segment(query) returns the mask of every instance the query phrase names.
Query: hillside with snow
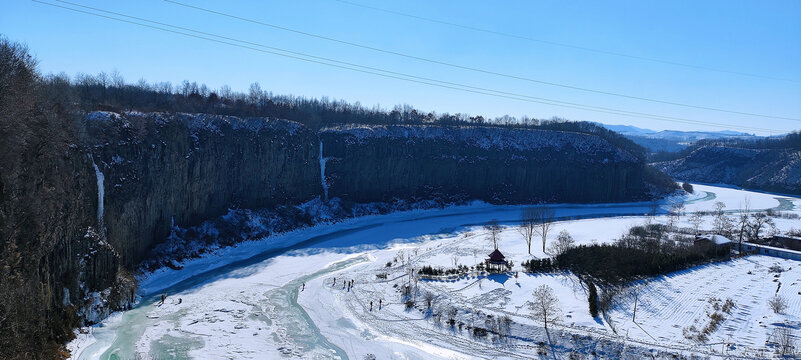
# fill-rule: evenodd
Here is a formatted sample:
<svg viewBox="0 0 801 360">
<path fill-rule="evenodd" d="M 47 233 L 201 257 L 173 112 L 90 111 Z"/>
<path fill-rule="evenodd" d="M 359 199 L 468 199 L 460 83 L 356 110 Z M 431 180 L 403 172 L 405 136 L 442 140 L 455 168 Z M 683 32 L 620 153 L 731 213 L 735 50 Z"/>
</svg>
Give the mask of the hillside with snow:
<svg viewBox="0 0 801 360">
<path fill-rule="evenodd" d="M 716 183 L 734 185 L 752 189 L 756 189 L 793 194 L 801 194 L 801 150 L 789 148 L 785 149 L 765 149 L 715 145 L 699 147 L 687 155 L 676 160 L 654 163 L 653 165 L 676 179 L 681 179 L 709 183 Z"/>
</svg>

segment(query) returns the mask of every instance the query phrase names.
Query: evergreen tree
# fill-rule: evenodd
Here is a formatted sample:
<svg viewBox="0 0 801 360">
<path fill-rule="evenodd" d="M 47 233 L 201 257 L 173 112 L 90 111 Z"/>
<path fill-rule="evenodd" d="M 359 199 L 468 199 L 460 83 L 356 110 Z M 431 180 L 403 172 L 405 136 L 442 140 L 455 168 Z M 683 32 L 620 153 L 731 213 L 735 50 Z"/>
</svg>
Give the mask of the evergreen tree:
<svg viewBox="0 0 801 360">
<path fill-rule="evenodd" d="M 593 282 L 588 282 L 589 292 L 588 300 L 589 302 L 589 310 L 592 317 L 594 318 L 598 316 L 598 296 L 596 287 Z"/>
</svg>

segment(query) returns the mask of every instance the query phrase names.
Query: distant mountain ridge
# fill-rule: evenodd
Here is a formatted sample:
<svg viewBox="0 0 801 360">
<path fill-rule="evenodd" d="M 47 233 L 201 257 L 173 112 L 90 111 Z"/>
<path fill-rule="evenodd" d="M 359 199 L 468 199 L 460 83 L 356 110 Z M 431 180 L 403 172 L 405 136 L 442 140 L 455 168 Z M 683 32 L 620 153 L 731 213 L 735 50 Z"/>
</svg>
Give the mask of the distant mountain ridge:
<svg viewBox="0 0 801 360">
<path fill-rule="evenodd" d="M 616 132 L 645 148 L 651 153 L 664 152 L 677 152 L 682 150 L 696 142 L 703 140 L 726 139 L 755 139 L 762 138 L 753 134 L 729 130 L 715 131 L 691 131 L 665 130 L 659 131 L 628 125 L 613 125 L 596 123 L 603 127 Z"/>
</svg>

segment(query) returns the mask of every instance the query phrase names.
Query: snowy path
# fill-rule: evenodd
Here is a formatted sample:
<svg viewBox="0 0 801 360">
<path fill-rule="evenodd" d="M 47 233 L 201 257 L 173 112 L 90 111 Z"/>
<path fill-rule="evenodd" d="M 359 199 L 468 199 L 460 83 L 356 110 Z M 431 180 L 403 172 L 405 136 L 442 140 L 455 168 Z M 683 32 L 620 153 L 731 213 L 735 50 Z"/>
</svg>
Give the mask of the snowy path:
<svg viewBox="0 0 801 360">
<path fill-rule="evenodd" d="M 309 351 L 319 358 L 359 358 L 371 352 L 379 358 L 451 358 L 496 357 L 517 358 L 536 351 L 531 343 L 517 342 L 507 348 L 450 335 L 421 316 L 409 317 L 397 299 L 386 297 L 387 289 L 376 285 L 376 271 L 400 250 L 413 255 L 414 262 L 447 264 L 453 261 L 467 264 L 484 255 L 485 248 L 469 249 L 463 242 L 478 242 L 484 236 L 475 233 L 481 225 L 494 218 L 504 225 L 518 222 L 522 206 L 476 205 L 371 216 L 302 230 L 221 250 L 205 258 L 186 261 L 182 270 L 163 269 L 142 280 L 143 301 L 135 309 L 113 316 L 94 329 L 94 337 L 70 345 L 80 349 L 79 359 L 129 357 L 135 353 L 176 358 L 233 358 L 296 357 Z M 557 224 L 555 234 L 562 228 L 568 228 L 579 243 L 612 240 L 631 225 L 642 221 L 641 217 L 620 215 L 637 215 L 649 212 L 650 203 L 627 204 L 556 205 L 557 216 L 565 220 Z M 724 201 L 731 211 L 748 195 L 752 209 L 787 206 L 774 195 L 697 185 L 697 194 L 684 197 L 689 211 L 710 210 L 715 201 Z M 465 301 L 478 300 L 489 284 L 472 279 L 454 288 L 432 284 L 432 289 Z M 577 310 L 587 304 L 576 303 L 573 313 L 579 324 L 565 326 L 571 334 L 587 334 L 619 340 L 603 324 L 586 323 Z M 518 257 L 528 255 L 515 230 L 502 233 L 504 253 Z M 522 303 L 514 299 L 501 307 L 487 303 L 488 310 L 517 316 Z M 353 277 L 358 284 L 350 291 L 330 286 L 335 276 L 340 282 L 344 277 Z M 541 335 L 533 321 L 519 316 L 521 322 L 531 325 L 520 329 L 529 340 Z M 369 299 L 385 300 L 381 316 L 369 311 Z M 389 275 L 386 285 L 405 276 L 400 268 L 389 267 L 386 271 L 399 270 Z M 155 302 L 164 288 L 168 294 L 166 305 L 158 306 Z M 634 340 L 629 348 L 638 349 L 647 343 Z M 533 256 L 545 256 L 539 250 Z M 305 291 L 298 293 L 304 282 Z"/>
</svg>

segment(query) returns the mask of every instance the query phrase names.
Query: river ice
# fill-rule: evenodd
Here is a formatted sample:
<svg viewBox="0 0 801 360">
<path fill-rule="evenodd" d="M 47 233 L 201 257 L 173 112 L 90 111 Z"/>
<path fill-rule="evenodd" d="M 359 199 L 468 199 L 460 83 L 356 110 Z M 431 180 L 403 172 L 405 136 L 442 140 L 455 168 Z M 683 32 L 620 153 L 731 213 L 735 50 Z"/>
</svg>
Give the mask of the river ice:
<svg viewBox="0 0 801 360">
<path fill-rule="evenodd" d="M 492 218 L 507 226 L 519 220 L 521 206 L 497 206 L 478 204 L 435 210 L 420 210 L 352 219 L 337 224 L 323 225 L 219 250 L 205 258 L 188 260 L 181 270 L 164 269 L 140 278 L 141 302 L 135 309 L 114 315 L 93 329 L 91 336 L 83 334 L 69 345 L 78 359 L 127 359 L 138 355 L 162 358 L 217 358 L 255 359 L 293 357 L 328 359 L 395 358 L 426 359 L 433 358 L 514 357 L 504 351 L 456 336 L 447 336 L 424 320 L 403 312 L 390 290 L 376 285 L 364 286 L 386 262 L 401 253 L 412 254 L 431 264 L 472 263 L 482 254 L 471 250 L 483 246 L 483 240 L 464 240 L 467 235 L 480 239 L 481 226 Z M 632 225 L 641 223 L 650 206 L 647 202 L 626 204 L 556 205 L 556 215 L 562 219 L 552 234 L 567 228 L 579 243 L 611 241 Z M 688 211 L 711 210 L 715 201 L 723 201 L 729 210 L 737 209 L 748 198 L 752 209 L 776 208 L 782 205 L 775 195 L 696 184 L 696 194 L 682 196 Z M 509 296 L 498 282 L 486 281 L 480 284 L 446 284 L 441 291 L 450 291 L 470 285 L 469 289 L 457 293 L 470 303 L 495 289 L 499 297 L 475 303 L 476 308 L 515 310 L 524 300 Z M 606 326 L 585 317 L 581 311 L 586 300 L 562 280 L 554 279 L 558 292 L 575 292 L 566 307 L 575 326 L 599 332 L 607 331 Z M 516 229 L 508 228 L 503 233 L 504 252 L 519 259 L 527 255 Z M 368 298 L 375 302 L 379 298 L 385 301 L 386 312 L 368 311 Z M 543 280 L 519 279 L 520 287 L 530 287 Z M 342 281 L 352 278 L 358 281 L 352 290 L 343 287 Z M 524 317 L 516 321 L 531 328 L 533 323 Z M 781 222 L 782 227 L 801 226 L 795 222 Z M 801 208 L 801 200 L 793 199 L 786 202 Z M 160 304 L 161 293 L 167 293 L 166 303 Z"/>
</svg>

